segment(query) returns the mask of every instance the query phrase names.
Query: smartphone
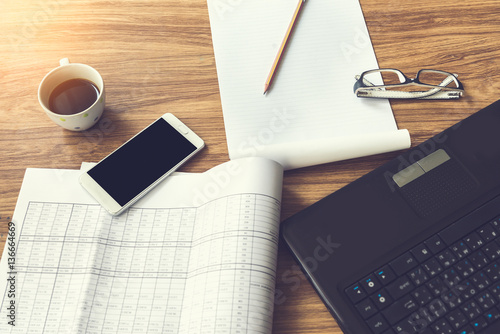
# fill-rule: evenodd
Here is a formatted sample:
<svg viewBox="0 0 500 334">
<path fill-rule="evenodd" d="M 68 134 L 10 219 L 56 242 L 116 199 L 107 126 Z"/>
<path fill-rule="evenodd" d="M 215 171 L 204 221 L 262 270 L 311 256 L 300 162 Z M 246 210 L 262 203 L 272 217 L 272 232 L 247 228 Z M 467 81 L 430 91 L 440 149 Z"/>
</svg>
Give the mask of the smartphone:
<svg viewBox="0 0 500 334">
<path fill-rule="evenodd" d="M 169 175 L 198 152 L 204 147 L 204 141 L 172 114 L 166 113 L 102 160 L 89 170 L 81 175 L 79 179 L 80 184 L 112 215 L 118 215 L 156 186 Z"/>
</svg>

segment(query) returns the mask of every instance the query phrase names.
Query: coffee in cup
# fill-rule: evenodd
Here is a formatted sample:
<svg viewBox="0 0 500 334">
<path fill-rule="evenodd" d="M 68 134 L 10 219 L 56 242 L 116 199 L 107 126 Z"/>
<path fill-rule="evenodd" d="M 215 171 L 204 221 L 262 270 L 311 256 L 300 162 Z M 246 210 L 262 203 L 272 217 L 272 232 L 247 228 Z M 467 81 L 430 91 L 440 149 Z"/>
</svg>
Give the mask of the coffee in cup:
<svg viewBox="0 0 500 334">
<path fill-rule="evenodd" d="M 48 73 L 42 81 L 39 87 L 38 96 L 40 104 L 48 116 L 57 124 L 69 130 L 76 131 L 83 131 L 93 126 L 99 119 L 103 112 L 105 99 L 104 84 L 102 78 L 98 72 L 90 66 L 82 64 L 70 64 L 67 58 L 60 60 L 60 66 Z"/>
</svg>

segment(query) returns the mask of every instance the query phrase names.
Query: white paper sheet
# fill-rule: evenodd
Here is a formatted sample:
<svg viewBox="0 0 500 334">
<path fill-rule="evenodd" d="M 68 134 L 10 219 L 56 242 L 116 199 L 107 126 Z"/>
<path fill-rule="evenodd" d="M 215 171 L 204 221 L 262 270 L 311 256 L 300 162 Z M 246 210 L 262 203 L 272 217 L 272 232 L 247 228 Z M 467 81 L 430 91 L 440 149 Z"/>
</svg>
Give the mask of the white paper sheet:
<svg viewBox="0 0 500 334">
<path fill-rule="evenodd" d="M 291 0 L 263 0 L 241 1 L 208 0 L 213 42 L 229 152 L 231 159 L 247 156 L 263 156 L 280 162 L 285 169 L 289 169 L 407 148 L 411 145 L 407 130 L 398 130 L 389 102 L 385 100 L 358 99 L 353 93 L 354 77 L 364 71 L 378 67 L 374 52 L 359 3 L 355 0 L 308 0 L 304 6 L 288 45 L 274 81 L 268 94 L 263 95 L 265 81 L 297 4 Z M 311 147 L 313 143 L 321 143 L 316 147 Z"/>
<path fill-rule="evenodd" d="M 28 169 L 26 174 L 13 218 L 15 250 L 11 257 L 6 246 L 2 257 L 0 275 L 0 333 L 267 333 L 271 334 L 282 178 L 282 168 L 275 162 L 263 159 L 243 159 L 220 165 L 203 174 L 178 174 L 169 177 L 130 209 L 118 217 L 112 217 L 86 193 L 77 181 L 80 171 L 40 169 Z"/>
</svg>

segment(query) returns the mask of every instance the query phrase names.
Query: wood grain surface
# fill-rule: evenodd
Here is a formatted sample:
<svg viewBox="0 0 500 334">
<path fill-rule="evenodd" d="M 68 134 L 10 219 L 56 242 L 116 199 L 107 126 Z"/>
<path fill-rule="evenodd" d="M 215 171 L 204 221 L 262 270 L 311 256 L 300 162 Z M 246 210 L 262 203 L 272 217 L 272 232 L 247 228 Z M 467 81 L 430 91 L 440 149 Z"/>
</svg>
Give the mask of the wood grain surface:
<svg viewBox="0 0 500 334">
<path fill-rule="evenodd" d="M 7 223 L 12 215 L 26 168 L 33 167 L 77 169 L 83 161 L 97 161 L 165 112 L 171 112 L 182 120 L 205 140 L 207 147 L 181 171 L 202 172 L 228 160 L 228 156 L 206 0 L 129 0 L 115 1 L 79 0 L 3 0 L 0 4 L 0 23 L 2 31 L 0 41 L 0 248 L 6 241 Z M 360 0 L 380 67 L 399 68 L 412 77 L 421 68 L 440 69 L 457 73 L 466 90 L 465 97 L 457 101 L 391 101 L 398 127 L 409 129 L 413 146 L 500 98 L 500 0 L 436 1 Z M 51 122 L 38 105 L 37 88 L 44 75 L 64 58 L 94 66 L 104 76 L 107 92 L 107 102 L 104 116 L 94 128 L 81 133 L 64 130 Z M 279 250 L 277 288 L 273 333 L 342 333 L 339 328 L 286 249 L 281 245 Z M 286 218 L 396 156 L 395 152 L 285 172 L 283 192 L 282 220 Z M 237 6 L 240 1 L 219 0 L 229 6 Z"/>
</svg>

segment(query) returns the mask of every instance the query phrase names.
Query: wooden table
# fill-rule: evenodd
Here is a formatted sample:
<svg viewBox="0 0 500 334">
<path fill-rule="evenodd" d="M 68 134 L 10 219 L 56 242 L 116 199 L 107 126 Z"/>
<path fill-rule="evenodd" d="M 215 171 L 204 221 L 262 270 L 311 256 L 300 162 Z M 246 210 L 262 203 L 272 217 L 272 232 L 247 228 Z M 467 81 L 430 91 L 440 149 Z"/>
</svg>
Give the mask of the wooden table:
<svg viewBox="0 0 500 334">
<path fill-rule="evenodd" d="M 29 167 L 64 168 L 78 169 L 82 161 L 97 161 L 165 112 L 173 112 L 205 140 L 207 147 L 199 156 L 183 167 L 182 171 L 201 172 L 228 160 L 228 156 L 206 0 L 134 0 L 116 1 L 76 0 L 21 1 L 3 0 L 0 4 L 0 19 L 2 31 L 0 42 L 0 112 L 2 128 L 0 132 L 0 246 L 2 250 L 6 239 L 7 223 L 13 213 L 25 169 Z M 399 127 L 408 129 L 415 145 L 500 98 L 500 0 L 436 1 L 360 0 L 380 67 L 398 68 L 412 76 L 421 68 L 443 69 L 458 74 L 466 89 L 465 97 L 457 101 L 393 101 L 392 106 Z M 59 59 L 64 57 L 93 66 L 100 71 L 107 85 L 107 106 L 103 119 L 93 128 L 82 133 L 66 131 L 51 122 L 38 105 L 37 96 L 38 84 L 47 72 L 58 65 Z M 342 333 L 283 245 L 279 249 L 277 287 L 279 294 L 275 304 L 274 333 Z M 283 191 L 282 219 L 286 218 L 396 156 L 395 152 L 386 154 L 317 166 L 286 172 Z M 230 6 L 240 1 L 219 0 Z"/>
</svg>

